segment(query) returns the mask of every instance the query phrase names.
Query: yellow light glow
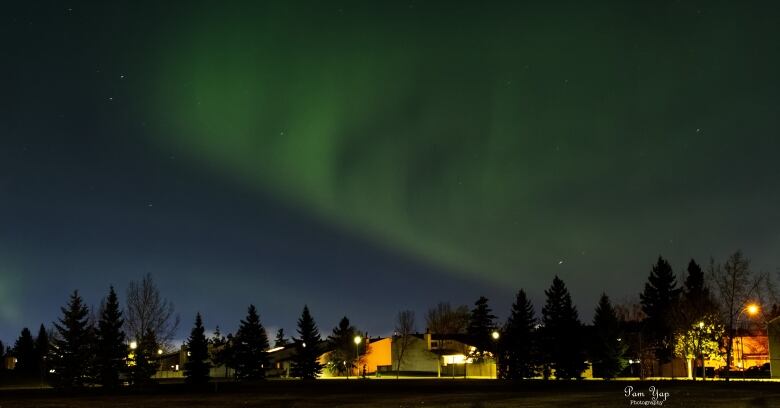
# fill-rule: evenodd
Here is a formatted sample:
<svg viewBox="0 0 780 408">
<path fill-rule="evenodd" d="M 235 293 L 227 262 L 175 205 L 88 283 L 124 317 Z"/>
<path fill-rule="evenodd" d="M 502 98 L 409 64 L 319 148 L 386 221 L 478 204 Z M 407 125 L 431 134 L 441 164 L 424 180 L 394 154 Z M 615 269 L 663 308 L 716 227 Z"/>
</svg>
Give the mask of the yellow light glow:
<svg viewBox="0 0 780 408">
<path fill-rule="evenodd" d="M 158 355 L 162 355 L 163 354 L 163 350 L 162 349 L 158 349 L 157 353 Z"/>
<path fill-rule="evenodd" d="M 133 350 L 137 349 L 137 342 L 135 341 L 131 341 L 129 347 L 130 345 L 130 349 Z"/>
<path fill-rule="evenodd" d="M 500 333 L 497 331 L 493 331 L 492 333 L 492 337 L 494 340 L 498 340 L 500 336 Z"/>
<path fill-rule="evenodd" d="M 698 325 L 700 329 L 703 329 L 705 324 L 703 323 L 705 322 L 699 322 Z"/>
<path fill-rule="evenodd" d="M 360 336 L 355 336 L 354 339 L 354 343 L 357 345 L 361 343 L 362 339 Z"/>
<path fill-rule="evenodd" d="M 749 304 L 746 308 L 747 313 L 750 315 L 756 315 L 759 311 L 760 309 L 758 305 L 754 304 Z"/>
</svg>

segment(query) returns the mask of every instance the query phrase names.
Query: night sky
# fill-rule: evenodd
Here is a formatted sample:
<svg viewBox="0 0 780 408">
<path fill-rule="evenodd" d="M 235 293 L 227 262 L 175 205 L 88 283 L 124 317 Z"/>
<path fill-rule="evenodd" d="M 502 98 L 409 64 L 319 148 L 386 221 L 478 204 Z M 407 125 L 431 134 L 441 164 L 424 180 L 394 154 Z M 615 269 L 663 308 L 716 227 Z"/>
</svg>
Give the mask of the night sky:
<svg viewBox="0 0 780 408">
<path fill-rule="evenodd" d="M 568 285 L 582 317 L 588 322 L 602 290 L 618 301 L 637 296 L 658 254 L 666 256 L 679 274 L 692 256 L 704 264 L 742 248 L 758 271 L 775 271 L 780 265 L 780 52 L 780 7 L 776 1 L 455 2 L 387 1 L 282 1 L 252 2 L 92 2 L 26 1 L 5 5 L 0 17 L 0 339 L 11 343 L 23 326 L 50 325 L 74 288 L 96 307 L 112 283 L 123 296 L 127 283 L 151 273 L 182 316 L 181 339 L 199 310 L 208 326 L 234 332 L 249 303 L 257 305 L 265 326 L 291 332 L 305 302 L 325 333 L 344 315 L 374 336 L 391 333 L 397 310 L 416 309 L 419 329 L 424 330 L 424 310 L 441 300 L 470 305 L 483 294 L 503 319 L 516 291 L 523 286 L 540 309 L 544 291 L 557 273 Z"/>
</svg>

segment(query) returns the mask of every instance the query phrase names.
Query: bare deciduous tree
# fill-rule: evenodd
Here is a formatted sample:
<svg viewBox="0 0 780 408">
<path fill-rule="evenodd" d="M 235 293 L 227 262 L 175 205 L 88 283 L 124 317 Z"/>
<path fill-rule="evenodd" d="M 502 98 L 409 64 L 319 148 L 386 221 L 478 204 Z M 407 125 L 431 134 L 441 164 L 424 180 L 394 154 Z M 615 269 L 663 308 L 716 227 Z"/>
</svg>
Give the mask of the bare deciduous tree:
<svg viewBox="0 0 780 408">
<path fill-rule="evenodd" d="M 143 276 L 142 282 L 132 281 L 128 284 L 126 304 L 125 323 L 130 339 L 141 339 L 149 330 L 161 345 L 169 346 L 179 325 L 179 316 L 175 314 L 173 304 L 166 299 L 162 298 L 150 274 Z"/>
<path fill-rule="evenodd" d="M 470 313 L 468 306 L 462 305 L 454 309 L 451 306 L 448 302 L 439 302 L 437 305 L 429 310 L 426 317 L 426 321 L 429 331 L 433 333 L 444 334 L 454 334 L 465 333 L 469 323 Z"/>
<path fill-rule="evenodd" d="M 395 349 L 396 353 L 396 378 L 399 377 L 400 368 L 406 351 L 411 341 L 412 334 L 415 330 L 415 315 L 413 311 L 407 310 L 399 312 L 397 316 L 395 331 L 397 341 L 397 345 Z"/>
<path fill-rule="evenodd" d="M 743 255 L 741 251 L 737 251 L 729 257 L 723 266 L 711 260 L 709 270 L 711 278 L 715 285 L 728 340 L 726 347 L 726 376 L 728 380 L 732 357 L 733 339 L 735 335 L 735 327 L 740 317 L 745 311 L 747 304 L 754 301 L 762 303 L 770 296 L 774 296 L 772 284 L 769 274 L 763 273 L 753 274 L 750 269 L 750 260 Z"/>
</svg>

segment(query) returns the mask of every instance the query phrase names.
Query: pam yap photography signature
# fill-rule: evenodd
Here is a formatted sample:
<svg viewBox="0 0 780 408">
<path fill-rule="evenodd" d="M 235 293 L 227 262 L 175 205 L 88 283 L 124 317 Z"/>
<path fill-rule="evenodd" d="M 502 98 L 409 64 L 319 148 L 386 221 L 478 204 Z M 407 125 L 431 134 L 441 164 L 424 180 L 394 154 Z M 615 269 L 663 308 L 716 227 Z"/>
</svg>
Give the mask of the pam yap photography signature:
<svg viewBox="0 0 780 408">
<path fill-rule="evenodd" d="M 659 406 L 663 405 L 669 397 L 671 393 L 662 391 L 657 387 L 655 385 L 648 387 L 647 391 L 635 389 L 635 386 L 627 386 L 624 390 L 624 396 L 629 399 L 630 403 L 629 405 L 646 406 Z"/>
</svg>

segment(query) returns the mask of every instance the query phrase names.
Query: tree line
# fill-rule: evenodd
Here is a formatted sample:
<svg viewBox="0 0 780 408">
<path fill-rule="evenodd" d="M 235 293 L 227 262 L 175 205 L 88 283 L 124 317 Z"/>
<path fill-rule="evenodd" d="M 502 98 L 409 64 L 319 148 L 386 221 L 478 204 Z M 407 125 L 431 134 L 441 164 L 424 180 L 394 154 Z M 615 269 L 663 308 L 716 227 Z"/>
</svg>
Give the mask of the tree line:
<svg viewBox="0 0 780 408">
<path fill-rule="evenodd" d="M 727 379 L 732 362 L 732 346 L 738 323 L 744 316 L 748 303 L 759 305 L 764 323 L 779 313 L 772 281 L 767 273 L 752 273 L 748 259 L 738 250 L 721 265 L 711 259 L 707 273 L 693 259 L 688 263 L 684 282 L 680 286 L 669 262 L 660 256 L 652 267 L 637 304 L 615 305 L 605 293 L 600 296 L 591 325 L 583 324 L 564 281 L 556 275 L 545 293 L 545 302 L 539 317 L 525 290 L 519 289 L 506 321 L 500 325 L 485 297 L 480 297 L 471 308 L 441 302 L 427 312 L 425 319 L 428 332 L 446 335 L 464 334 L 471 348 L 469 357 L 477 361 L 494 360 L 500 378 L 516 380 L 538 377 L 564 379 L 580 378 L 590 361 L 595 376 L 607 379 L 619 376 L 627 366 L 629 348 L 633 345 L 642 367 L 651 359 L 666 363 L 676 356 L 703 363 L 704 358 L 722 358 L 725 362 Z M 41 325 L 35 338 L 28 328 L 24 328 L 13 346 L 0 350 L 16 358 L 15 374 L 27 378 L 39 378 L 57 387 L 72 388 L 96 385 L 114 389 L 125 385 L 141 387 L 150 385 L 163 353 L 180 323 L 171 303 L 162 298 L 151 276 L 147 275 L 139 282 L 131 282 L 128 288 L 125 308 L 121 307 L 115 290 L 111 286 L 95 315 L 90 311 L 77 291 L 73 292 L 50 331 Z M 197 313 L 185 346 L 187 358 L 183 368 L 186 382 L 194 385 L 209 382 L 212 367 L 227 367 L 235 380 L 263 380 L 267 372 L 270 343 L 256 307 L 250 304 L 236 332 L 223 337 L 218 326 L 213 336 L 207 339 L 201 314 Z M 273 347 L 294 347 L 291 376 L 304 379 L 315 379 L 326 369 L 341 375 L 349 375 L 369 350 L 359 331 L 344 316 L 328 338 L 323 339 L 308 307 L 304 307 L 298 322 L 297 338 L 287 339 L 282 328 L 277 332 Z M 416 334 L 414 311 L 405 310 L 398 313 L 395 326 L 393 356 L 397 377 L 412 337 Z M 329 350 L 324 365 L 318 358 Z"/>
</svg>

